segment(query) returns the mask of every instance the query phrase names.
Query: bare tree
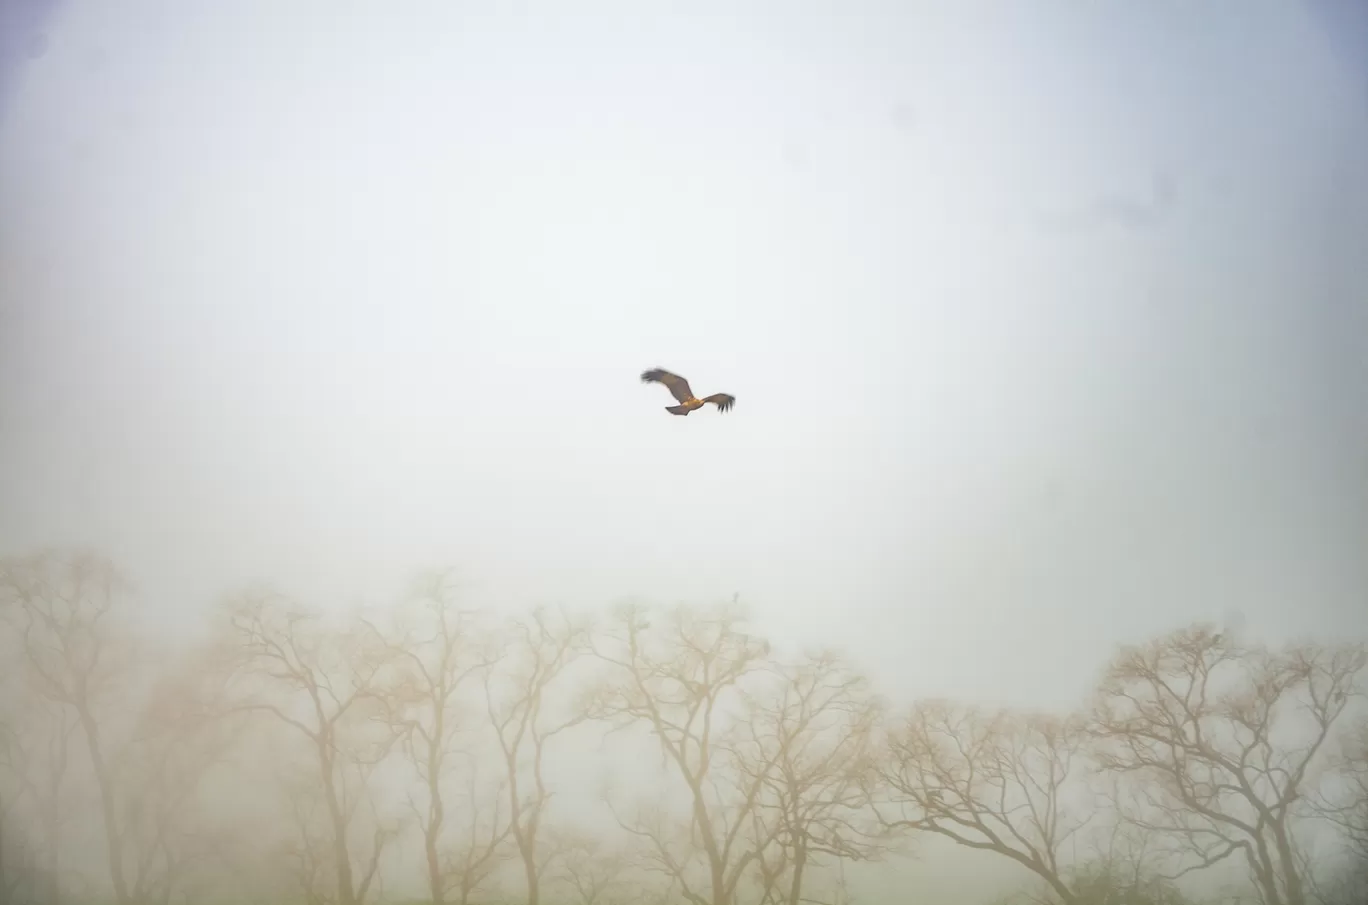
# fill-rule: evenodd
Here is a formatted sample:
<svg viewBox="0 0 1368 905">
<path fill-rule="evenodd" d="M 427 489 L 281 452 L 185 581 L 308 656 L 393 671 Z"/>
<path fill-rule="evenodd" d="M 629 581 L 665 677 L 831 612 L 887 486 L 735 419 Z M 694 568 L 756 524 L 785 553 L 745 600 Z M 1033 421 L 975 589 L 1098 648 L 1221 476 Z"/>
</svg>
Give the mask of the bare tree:
<svg viewBox="0 0 1368 905">
<path fill-rule="evenodd" d="M 451 771 L 451 760 L 464 726 L 458 695 L 465 684 L 484 665 L 472 635 L 472 614 L 457 607 L 452 584 L 447 573 L 428 575 L 421 581 L 418 595 L 419 613 L 390 646 L 408 672 L 402 701 L 390 702 L 398 727 L 403 733 L 404 749 L 422 784 L 421 802 L 411 793 L 408 800 L 422 832 L 429 890 L 433 905 L 443 905 L 451 874 L 440 846 L 448 818 L 443 786 Z M 468 863 L 458 874 L 467 879 L 476 867 Z M 471 890 L 462 889 L 462 903 Z"/>
<path fill-rule="evenodd" d="M 0 592 L 14 610 L 32 691 L 71 712 L 80 728 L 99 792 L 108 865 L 117 901 L 122 905 L 133 902 L 134 891 L 126 875 L 126 835 L 120 819 L 117 783 L 100 717 L 134 693 L 130 648 L 124 646 L 112 610 L 131 585 L 111 562 L 88 552 L 46 553 L 0 562 Z"/>
<path fill-rule="evenodd" d="M 559 834 L 559 847 L 564 854 L 556 879 L 569 889 L 577 905 L 624 905 L 637 899 L 636 891 L 628 880 L 632 864 L 627 854 L 606 844 L 601 836 L 582 830 L 562 830 Z"/>
<path fill-rule="evenodd" d="M 481 782 L 477 764 L 472 757 L 464 799 L 464 824 L 455 840 L 446 846 L 442 869 L 442 896 L 455 895 L 457 905 L 469 905 L 472 896 L 482 891 L 487 883 L 504 859 L 506 843 L 512 832 L 512 823 L 502 811 L 507 785 L 506 781 L 489 787 Z"/>
<path fill-rule="evenodd" d="M 1102 767 L 1134 780 L 1121 803 L 1129 822 L 1166 840 L 1169 877 L 1212 866 L 1232 855 L 1242 855 L 1266 905 L 1306 905 L 1307 880 L 1295 830 L 1299 802 L 1315 779 L 1331 732 L 1353 696 L 1366 659 L 1363 645 L 1333 648 L 1299 645 L 1275 653 L 1262 648 L 1241 649 L 1201 625 L 1120 652 L 1107 671 L 1096 700 L 1091 728 Z"/>
<path fill-rule="evenodd" d="M 128 838 L 133 880 L 132 891 L 137 902 L 169 901 L 174 894 L 186 895 L 197 870 L 215 859 L 226 834 L 203 805 L 202 794 L 211 771 L 223 763 L 239 737 L 242 721 L 220 715 L 201 694 L 201 681 L 213 689 L 222 678 L 205 672 L 203 659 L 196 650 L 165 670 L 153 684 L 118 760 L 122 819 Z"/>
<path fill-rule="evenodd" d="M 1340 788 L 1333 796 L 1323 794 L 1315 796 L 1318 812 L 1337 826 L 1343 832 L 1349 848 L 1368 862 L 1368 718 L 1361 717 L 1345 735 L 1335 766 Z"/>
<path fill-rule="evenodd" d="M 1188 900 L 1174 882 L 1156 871 L 1150 849 L 1154 839 L 1148 834 L 1139 832 L 1122 821 L 1113 819 L 1109 831 L 1103 835 L 1097 848 L 1065 867 L 1066 885 L 1073 891 L 1077 905 L 1187 905 Z M 1062 900 L 1047 883 L 1041 882 L 1043 889 L 1040 893 L 1026 893 L 1023 898 L 1041 905 L 1055 905 Z"/>
<path fill-rule="evenodd" d="M 366 625 L 330 628 L 320 618 L 299 612 L 273 594 L 248 594 L 234 602 L 229 614 L 230 640 L 238 657 L 238 667 L 230 682 L 234 711 L 267 714 L 307 742 L 327 819 L 330 868 L 335 872 L 337 902 L 341 905 L 363 905 L 372 889 L 383 849 L 397 831 L 373 815 L 371 837 L 360 842 L 353 838 L 359 808 L 375 809 L 370 780 L 375 767 L 386 757 L 398 736 L 387 716 L 390 702 L 403 697 L 401 674 L 393 648 Z"/>
<path fill-rule="evenodd" d="M 58 882 L 61 864 L 62 828 L 69 818 L 64 792 L 70 767 L 71 740 L 78 726 L 68 709 L 36 695 L 24 694 L 24 705 L 0 731 L 0 769 L 7 773 L 11 781 L 10 791 L 0 806 L 0 831 L 7 816 L 28 815 L 30 825 L 38 830 L 36 839 L 26 840 L 25 851 L 31 860 L 40 860 L 46 888 L 42 895 L 50 905 L 57 905 L 60 897 Z M 0 838 L 0 858 L 5 858 L 5 841 Z M 35 872 L 29 869 L 27 883 Z M 0 868 L 0 878 L 6 872 Z"/>
<path fill-rule="evenodd" d="M 550 796 L 543 770 L 547 740 L 585 719 L 579 713 L 560 719 L 547 719 L 547 698 L 558 678 L 586 646 L 587 628 L 562 612 L 556 618 L 539 608 L 529 618 L 513 620 L 487 656 L 483 674 L 487 711 L 506 770 L 510 828 L 522 862 L 526 881 L 528 905 L 540 905 L 540 881 L 549 860 L 548 853 L 539 849 L 539 833 Z"/>
<path fill-rule="evenodd" d="M 1324 882 L 1316 885 L 1316 899 L 1324 905 L 1346 905 L 1368 901 L 1368 718 L 1361 715 L 1344 734 L 1336 755 L 1328 788 L 1316 790 L 1306 797 L 1314 813 L 1331 824 L 1341 836 L 1342 849 L 1321 872 L 1327 875 Z"/>
<path fill-rule="evenodd" d="M 871 796 L 875 814 L 887 829 L 924 831 L 943 836 L 968 847 L 1003 855 L 1040 877 L 1064 904 L 1077 901 L 1067 881 L 1064 849 L 1091 820 L 1091 799 L 1084 786 L 1084 735 L 1076 720 L 1045 714 L 1020 714 L 1007 711 L 989 712 L 930 699 L 915 705 L 903 724 L 887 736 L 887 756 L 878 769 L 879 783 Z"/>
<path fill-rule="evenodd" d="M 0 811 L 0 905 L 37 903 L 43 900 L 51 880 L 38 865 L 38 854 L 33 846 L 22 832 L 15 832 L 19 826 L 10 813 Z"/>
<path fill-rule="evenodd" d="M 49 737 L 46 795 L 33 791 L 53 805 L 64 772 L 70 735 L 67 717 L 80 732 L 98 793 L 110 877 L 118 903 L 130 903 L 170 894 L 185 858 L 169 849 L 165 828 L 152 832 L 148 822 L 149 802 L 170 792 L 173 773 L 168 768 L 172 754 L 199 730 L 195 727 L 160 724 L 151 710 L 138 708 L 155 688 L 151 650 L 128 633 L 115 608 L 132 586 L 110 562 L 91 553 L 41 554 L 0 564 L 0 592 L 13 606 L 31 693 L 55 706 L 56 733 Z M 175 804 L 182 809 L 211 763 L 200 751 L 196 759 L 177 761 Z M 57 823 L 49 822 L 47 835 L 56 836 Z M 159 757 L 162 770 L 145 768 Z M 50 820 L 61 822 L 53 810 Z"/>
<path fill-rule="evenodd" d="M 338 872 L 336 862 L 336 849 L 330 840 L 332 831 L 319 788 L 310 770 L 283 771 L 276 778 L 281 790 L 291 831 L 289 836 L 278 845 L 275 852 L 295 890 L 307 905 L 333 905 L 338 899 Z"/>
<path fill-rule="evenodd" d="M 28 877 L 28 867 L 32 863 L 31 844 L 17 832 L 18 822 L 15 817 L 18 812 L 25 790 L 20 784 L 12 783 L 0 787 L 0 905 L 9 905 L 20 892 Z M 0 762 L 7 758 L 14 745 L 15 734 L 9 725 L 0 723 Z"/>
<path fill-rule="evenodd" d="M 877 856 L 883 849 L 869 825 L 864 790 L 872 764 L 872 740 L 881 709 L 865 677 L 851 669 L 832 653 L 823 652 L 780 668 L 782 681 L 777 690 L 751 699 L 747 744 L 738 752 L 740 768 L 747 777 L 761 782 L 765 791 L 755 817 L 773 828 L 757 835 L 773 837 L 776 846 L 768 859 L 762 852 L 758 864 L 763 898 L 774 898 L 788 905 L 800 905 L 807 870 L 824 858 L 862 860 Z M 783 896 L 775 896 L 782 879 Z"/>
<path fill-rule="evenodd" d="M 164 707 L 169 686 L 186 687 L 189 674 L 165 675 L 155 648 L 132 635 L 116 607 L 132 586 L 108 559 L 80 551 L 42 554 L 0 563 L 0 591 L 15 622 L 31 702 L 45 712 L 50 728 L 40 748 L 26 750 L 23 742 L 10 750 L 25 759 L 31 797 L 41 804 L 51 874 L 57 875 L 60 792 L 67 773 L 71 739 L 79 732 L 95 783 L 111 883 L 120 905 L 168 898 L 176 888 L 187 866 L 197 858 L 187 819 L 204 778 L 224 746 L 223 738 L 211 743 L 210 724 L 200 719 L 171 719 Z M 56 894 L 55 879 L 48 896 Z"/>
<path fill-rule="evenodd" d="M 650 846 L 650 864 L 670 877 L 682 895 L 697 905 L 732 905 L 739 883 L 779 829 L 755 820 L 771 765 L 751 756 L 745 774 L 737 767 L 734 754 L 740 746 L 743 680 L 769 670 L 769 644 L 740 630 L 740 613 L 730 608 L 711 613 L 695 613 L 682 607 L 672 612 L 664 628 L 653 634 L 640 609 L 619 610 L 615 633 L 597 645 L 597 655 L 615 668 L 613 677 L 596 690 L 585 711 L 620 727 L 645 723 L 682 780 L 689 799 L 690 816 L 687 825 L 675 824 L 661 808 L 641 809 L 634 821 L 618 820 L 620 826 Z M 698 888 L 690 868 L 699 852 L 707 875 L 708 895 Z"/>
</svg>

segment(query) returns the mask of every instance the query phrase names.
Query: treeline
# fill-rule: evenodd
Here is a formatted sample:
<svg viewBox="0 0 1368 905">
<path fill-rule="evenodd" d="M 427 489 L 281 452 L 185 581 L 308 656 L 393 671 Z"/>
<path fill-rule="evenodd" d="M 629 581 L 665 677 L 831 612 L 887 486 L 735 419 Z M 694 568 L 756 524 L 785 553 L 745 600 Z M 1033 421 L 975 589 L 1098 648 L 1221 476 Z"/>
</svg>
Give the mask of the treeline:
<svg viewBox="0 0 1368 905">
<path fill-rule="evenodd" d="M 429 575 L 396 605 L 341 616 L 310 610 L 270 590 L 242 591 L 220 609 L 207 636 L 175 648 L 138 626 L 136 596 L 114 563 L 87 552 L 50 552 L 0 560 L 0 893 L 5 903 L 296 902 L 360 905 L 417 893 L 434 903 L 781 905 L 848 900 L 842 864 L 905 858 L 933 835 L 1015 862 L 1033 900 L 1078 905 L 1183 903 L 1182 877 L 1220 869 L 1237 877 L 1247 900 L 1274 905 L 1361 905 L 1368 900 L 1368 711 L 1364 706 L 1364 643 L 1264 648 L 1197 625 L 1118 651 L 1102 668 L 1094 695 L 1074 713 L 1017 712 L 931 699 L 891 708 L 853 664 L 827 651 L 780 657 L 734 607 L 656 611 L 625 607 L 596 615 L 543 610 L 508 619 L 469 607 L 443 574 Z M 603 770 L 620 781 L 595 786 Z"/>
</svg>

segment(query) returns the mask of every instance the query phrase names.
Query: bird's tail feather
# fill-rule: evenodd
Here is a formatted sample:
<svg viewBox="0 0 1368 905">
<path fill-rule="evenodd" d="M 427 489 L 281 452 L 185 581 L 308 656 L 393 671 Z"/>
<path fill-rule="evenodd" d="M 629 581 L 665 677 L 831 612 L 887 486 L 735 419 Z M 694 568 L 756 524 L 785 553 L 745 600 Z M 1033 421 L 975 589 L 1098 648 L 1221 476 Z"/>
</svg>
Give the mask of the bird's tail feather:
<svg viewBox="0 0 1368 905">
<path fill-rule="evenodd" d="M 686 416 L 689 414 L 689 410 L 686 406 L 681 405 L 669 406 L 665 407 L 665 410 L 675 415 L 682 415 Z"/>
</svg>

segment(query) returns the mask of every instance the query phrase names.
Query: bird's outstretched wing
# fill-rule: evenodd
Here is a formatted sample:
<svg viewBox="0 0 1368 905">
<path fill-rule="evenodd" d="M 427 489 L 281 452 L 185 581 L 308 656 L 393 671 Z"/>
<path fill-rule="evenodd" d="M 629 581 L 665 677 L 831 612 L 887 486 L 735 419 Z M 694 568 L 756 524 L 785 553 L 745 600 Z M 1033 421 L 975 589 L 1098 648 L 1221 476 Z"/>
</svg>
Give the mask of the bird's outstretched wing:
<svg viewBox="0 0 1368 905">
<path fill-rule="evenodd" d="M 654 382 L 663 384 L 678 402 L 684 402 L 693 397 L 691 389 L 688 383 L 684 378 L 659 368 L 644 371 L 641 375 L 641 380 L 647 383 Z"/>
<path fill-rule="evenodd" d="M 714 403 L 720 411 L 724 412 L 731 408 L 735 402 L 735 397 L 729 394 L 723 393 L 717 393 L 704 398 L 702 401 L 706 403 Z"/>
</svg>

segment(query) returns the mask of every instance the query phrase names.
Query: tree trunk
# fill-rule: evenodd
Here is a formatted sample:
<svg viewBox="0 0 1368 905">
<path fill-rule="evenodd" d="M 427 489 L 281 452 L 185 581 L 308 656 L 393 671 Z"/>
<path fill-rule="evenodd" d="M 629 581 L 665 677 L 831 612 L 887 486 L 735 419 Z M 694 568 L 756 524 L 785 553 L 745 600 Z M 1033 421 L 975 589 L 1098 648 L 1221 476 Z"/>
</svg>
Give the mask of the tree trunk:
<svg viewBox="0 0 1368 905">
<path fill-rule="evenodd" d="M 49 815 L 46 837 L 48 841 L 48 874 L 46 878 L 49 905 L 60 905 L 60 884 L 59 880 L 60 854 L 58 825 L 59 821 L 56 812 Z M 55 812 L 55 803 L 52 808 Z"/>
<path fill-rule="evenodd" d="M 326 802 L 333 831 L 333 849 L 336 866 L 338 905 L 357 905 L 347 838 L 347 822 L 338 801 L 333 757 L 326 737 L 320 737 L 318 744 Z"/>
<path fill-rule="evenodd" d="M 729 905 L 729 899 L 725 877 L 720 858 L 714 857 L 710 854 L 711 880 L 713 891 L 713 905 Z"/>
<path fill-rule="evenodd" d="M 527 905 L 539 905 L 539 881 L 535 864 L 534 851 L 529 847 L 523 850 L 523 860 L 527 886 Z"/>
<path fill-rule="evenodd" d="M 444 821 L 444 803 L 441 795 L 440 778 L 443 762 L 439 739 L 444 738 L 444 720 L 438 707 L 435 730 L 429 743 L 428 764 L 429 819 L 424 831 L 424 840 L 431 900 L 432 905 L 444 905 L 444 882 L 437 845 Z"/>
<path fill-rule="evenodd" d="M 1261 833 L 1256 833 L 1255 840 L 1254 853 L 1247 855 L 1258 883 L 1264 894 L 1264 905 L 1283 905 L 1283 899 L 1277 884 L 1276 875 L 1266 841 Z"/>
<path fill-rule="evenodd" d="M 430 825 L 425 834 L 424 840 L 431 900 L 432 905 L 444 905 L 444 884 L 441 872 L 439 854 L 437 848 L 437 828 Z"/>
<path fill-rule="evenodd" d="M 1286 898 L 1288 905 L 1305 905 L 1305 898 L 1295 856 L 1293 852 L 1284 821 L 1280 819 L 1273 827 L 1278 854 L 1281 864 Z"/>
<path fill-rule="evenodd" d="M 805 864 L 807 856 L 806 843 L 806 838 L 800 838 L 795 845 L 794 863 L 788 899 L 788 905 L 798 905 L 801 901 L 801 893 Z"/>
<path fill-rule="evenodd" d="M 98 726 L 88 708 L 83 704 L 77 707 L 78 716 L 85 736 L 100 796 L 110 874 L 118 905 L 132 905 L 124 872 L 122 835 L 119 825 L 112 778 L 109 774 L 102 750 Z"/>
<path fill-rule="evenodd" d="M 514 756 L 510 755 L 506 757 L 509 779 L 510 819 L 515 841 L 523 864 L 527 889 L 526 896 L 528 905 L 539 905 L 539 882 L 535 862 L 535 839 L 529 833 L 522 820 L 522 808 L 519 799 L 516 760 Z"/>
<path fill-rule="evenodd" d="M 699 780 L 690 775 L 685 775 L 693 797 L 693 818 L 698 828 L 703 847 L 709 863 L 711 884 L 713 892 L 713 905 L 730 905 L 730 898 L 726 875 L 726 866 L 716 840 L 703 795 L 703 790 Z"/>
<path fill-rule="evenodd" d="M 0 802 L 0 905 L 8 905 L 10 899 L 9 892 L 9 879 L 6 873 L 5 860 L 4 810 L 3 802 Z"/>
</svg>

